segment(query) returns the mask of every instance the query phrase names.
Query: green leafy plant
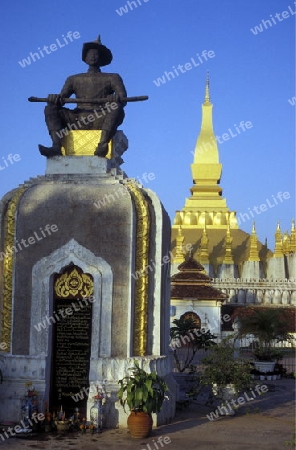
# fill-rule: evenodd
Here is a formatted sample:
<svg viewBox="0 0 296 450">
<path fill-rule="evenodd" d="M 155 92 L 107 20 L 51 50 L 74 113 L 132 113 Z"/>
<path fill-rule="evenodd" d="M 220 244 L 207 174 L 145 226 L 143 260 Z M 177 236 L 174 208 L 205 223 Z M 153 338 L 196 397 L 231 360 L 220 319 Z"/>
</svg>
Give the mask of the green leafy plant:
<svg viewBox="0 0 296 450">
<path fill-rule="evenodd" d="M 292 438 L 292 440 L 290 441 L 286 441 L 285 444 L 287 446 L 295 446 L 296 444 L 296 432 L 294 432 Z"/>
<path fill-rule="evenodd" d="M 229 340 L 228 339 L 222 341 L 222 342 L 209 350 L 209 353 L 202 361 L 204 369 L 201 375 L 201 383 L 212 385 L 216 385 L 220 388 L 224 388 L 228 385 L 233 385 L 238 392 L 250 386 L 251 384 L 251 375 L 250 373 L 251 367 L 250 363 L 244 361 L 234 357 L 234 350 Z"/>
<path fill-rule="evenodd" d="M 242 338 L 248 335 L 253 335 L 255 339 L 252 345 L 252 351 L 255 358 L 262 361 L 277 361 L 282 358 L 282 352 L 274 345 L 280 342 L 286 342 L 293 343 L 294 339 L 292 335 L 289 333 L 290 321 L 286 311 L 279 308 L 246 307 L 239 310 L 236 316 L 239 322 L 238 329 L 238 337 Z"/>
<path fill-rule="evenodd" d="M 202 349 L 206 350 L 216 344 L 214 340 L 216 336 L 212 334 L 209 330 L 197 328 L 194 320 L 190 318 L 181 318 L 179 319 L 174 319 L 173 322 L 174 326 L 170 327 L 170 337 L 171 341 L 170 346 L 173 350 L 173 354 L 177 370 L 181 373 L 190 368 L 191 365 L 198 350 Z"/>
<path fill-rule="evenodd" d="M 134 359 L 134 367 L 130 368 L 131 374 L 118 381 L 120 388 L 118 394 L 117 394 L 121 404 L 125 411 L 125 405 L 127 404 L 130 410 L 136 412 L 145 412 L 149 414 L 159 412 L 165 398 L 165 392 L 168 391 L 168 387 L 163 378 L 159 376 L 154 372 L 149 373 L 139 367 L 139 362 Z"/>
</svg>

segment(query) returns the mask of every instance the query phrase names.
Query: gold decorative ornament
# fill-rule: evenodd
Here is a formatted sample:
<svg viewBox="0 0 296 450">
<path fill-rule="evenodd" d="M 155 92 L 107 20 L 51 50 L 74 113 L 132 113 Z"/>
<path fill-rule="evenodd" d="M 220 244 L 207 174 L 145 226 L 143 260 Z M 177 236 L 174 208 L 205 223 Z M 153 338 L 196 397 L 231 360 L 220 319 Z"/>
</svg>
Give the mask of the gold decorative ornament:
<svg viewBox="0 0 296 450">
<path fill-rule="evenodd" d="M 27 188 L 28 187 L 20 187 L 15 193 L 9 202 L 4 221 L 4 228 L 5 232 L 4 241 L 4 255 L 5 253 L 3 268 L 4 289 L 3 298 L 2 334 L 1 341 L 6 343 L 7 347 L 4 351 L 9 353 L 11 348 L 11 335 L 12 313 L 12 301 L 13 279 L 14 253 L 15 228 L 16 214 L 17 209 L 21 197 Z"/>
<path fill-rule="evenodd" d="M 62 144 L 62 154 L 65 156 L 94 156 L 94 153 L 100 141 L 102 130 L 72 130 L 74 131 L 69 131 L 67 135 L 63 137 Z M 107 159 L 111 159 L 112 155 L 113 141 L 111 140 L 108 145 L 108 152 L 106 156 Z"/>
<path fill-rule="evenodd" d="M 72 270 L 63 274 L 58 277 L 55 283 L 54 288 L 56 295 L 61 298 L 67 298 L 70 296 L 76 296 L 78 295 L 84 298 L 92 296 L 94 291 L 94 287 L 92 278 L 90 275 L 82 273 L 80 274 L 75 267 Z"/>
<path fill-rule="evenodd" d="M 258 238 L 256 232 L 255 223 L 253 223 L 252 229 L 252 233 L 250 237 L 250 251 L 248 261 L 260 261 L 259 253 L 258 248 Z"/>
<path fill-rule="evenodd" d="M 149 256 L 149 243 L 150 221 L 149 209 L 148 204 L 142 191 L 137 187 L 136 183 L 132 181 L 125 184 L 131 194 L 135 204 L 137 217 L 136 244 L 135 273 L 141 274 L 135 282 L 135 297 L 134 320 L 134 333 L 133 352 L 134 356 L 145 356 L 147 352 L 148 315 L 148 284 L 149 280 L 148 276 Z"/>
</svg>

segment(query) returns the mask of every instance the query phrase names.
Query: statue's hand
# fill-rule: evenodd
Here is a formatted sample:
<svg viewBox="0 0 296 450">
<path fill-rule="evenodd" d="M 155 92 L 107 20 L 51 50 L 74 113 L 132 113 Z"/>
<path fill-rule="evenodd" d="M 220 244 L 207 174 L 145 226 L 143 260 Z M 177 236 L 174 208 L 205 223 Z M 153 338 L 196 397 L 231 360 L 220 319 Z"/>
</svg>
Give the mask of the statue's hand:
<svg viewBox="0 0 296 450">
<path fill-rule="evenodd" d="M 63 106 L 64 104 L 63 97 L 59 94 L 49 94 L 47 98 L 48 105 L 49 104 L 53 104 L 59 106 Z"/>
<path fill-rule="evenodd" d="M 120 98 L 118 94 L 110 94 L 112 95 L 107 95 L 106 98 L 107 98 L 107 102 L 112 103 L 112 102 L 119 103 L 120 103 Z"/>
</svg>

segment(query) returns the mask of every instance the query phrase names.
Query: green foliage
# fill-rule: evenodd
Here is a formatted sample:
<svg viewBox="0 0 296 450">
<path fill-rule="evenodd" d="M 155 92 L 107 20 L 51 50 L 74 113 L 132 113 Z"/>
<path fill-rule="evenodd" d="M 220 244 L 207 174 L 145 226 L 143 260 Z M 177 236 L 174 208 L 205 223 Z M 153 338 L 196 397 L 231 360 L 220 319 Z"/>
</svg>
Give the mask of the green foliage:
<svg viewBox="0 0 296 450">
<path fill-rule="evenodd" d="M 155 372 L 148 373 L 144 370 L 140 368 L 137 360 L 134 360 L 134 367 L 130 368 L 131 372 L 131 375 L 125 377 L 121 380 L 119 380 L 120 388 L 118 394 L 117 394 L 121 404 L 125 410 L 126 403 L 131 411 L 139 412 L 141 411 L 149 414 L 159 412 L 162 406 L 165 396 L 165 392 L 168 391 L 168 387 L 163 378 L 159 377 Z"/>
<path fill-rule="evenodd" d="M 229 384 L 233 384 L 238 392 L 250 386 L 251 384 L 251 378 L 250 371 L 251 367 L 250 363 L 246 362 L 234 357 L 234 350 L 228 339 L 221 342 L 221 343 L 211 348 L 208 355 L 202 361 L 204 369 L 201 375 L 201 383 L 211 385 L 215 384 L 221 388 L 225 387 Z"/>
<path fill-rule="evenodd" d="M 296 446 L 296 432 L 294 432 L 292 438 L 292 440 L 290 441 L 286 441 L 285 444 L 287 446 Z"/>
<path fill-rule="evenodd" d="M 213 341 L 217 337 L 208 330 L 196 328 L 196 324 L 193 319 L 187 318 L 180 318 L 173 321 L 174 326 L 170 327 L 170 335 L 171 341 L 170 345 L 173 350 L 174 359 L 179 372 L 183 372 L 187 369 L 189 369 L 194 358 L 198 350 L 201 349 L 205 350 L 217 344 Z"/>
<path fill-rule="evenodd" d="M 238 317 L 239 321 L 238 337 L 241 338 L 251 334 L 258 340 L 254 342 L 253 349 L 253 354 L 258 360 L 269 361 L 278 360 L 282 358 L 282 352 L 277 349 L 274 345 L 277 343 L 287 341 L 285 342 L 293 343 L 294 339 L 292 335 L 288 333 L 289 327 L 289 322 L 286 316 L 286 312 L 278 308 L 258 308 L 250 307 L 244 309 Z"/>
</svg>

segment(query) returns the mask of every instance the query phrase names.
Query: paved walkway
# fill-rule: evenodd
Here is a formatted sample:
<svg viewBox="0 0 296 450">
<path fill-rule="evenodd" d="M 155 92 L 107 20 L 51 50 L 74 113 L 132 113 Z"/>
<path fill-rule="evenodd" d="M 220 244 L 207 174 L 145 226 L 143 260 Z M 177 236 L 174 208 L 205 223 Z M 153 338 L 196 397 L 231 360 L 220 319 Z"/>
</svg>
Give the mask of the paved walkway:
<svg viewBox="0 0 296 450">
<path fill-rule="evenodd" d="M 209 406 L 191 404 L 189 408 L 178 413 L 171 424 L 154 429 L 149 439 L 141 440 L 132 439 L 126 430 L 122 429 L 104 431 L 101 435 L 83 435 L 76 433 L 62 435 L 46 434 L 28 438 L 12 438 L 0 443 L 0 450 L 49 449 L 53 450 L 68 449 L 77 450 L 81 449 L 94 450 L 119 450 L 216 450 L 275 450 L 294 449 L 293 436 L 295 429 L 295 380 L 286 379 L 273 382 L 263 382 L 270 388 L 266 394 L 249 401 L 244 405 L 240 407 L 235 416 L 224 416 L 212 421 L 206 417 L 215 409 Z"/>
</svg>

